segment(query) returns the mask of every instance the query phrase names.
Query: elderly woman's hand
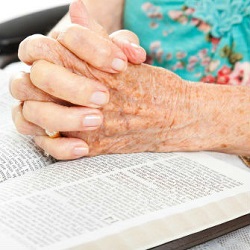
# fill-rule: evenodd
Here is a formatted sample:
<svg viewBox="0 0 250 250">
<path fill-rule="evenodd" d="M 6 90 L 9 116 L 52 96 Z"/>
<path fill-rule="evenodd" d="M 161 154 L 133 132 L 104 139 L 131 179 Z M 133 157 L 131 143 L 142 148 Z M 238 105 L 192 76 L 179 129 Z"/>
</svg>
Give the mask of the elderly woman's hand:
<svg viewBox="0 0 250 250">
<path fill-rule="evenodd" d="M 103 124 L 96 130 L 83 131 L 77 127 L 70 127 L 70 119 L 80 118 L 75 112 L 73 107 L 56 107 L 65 113 L 65 118 L 61 118 L 61 124 L 50 124 L 47 119 L 43 120 L 40 118 L 52 115 L 49 108 L 40 109 L 38 103 L 30 102 L 25 102 L 23 113 L 27 120 L 42 127 L 49 127 L 61 130 L 63 137 L 59 140 L 51 139 L 55 147 L 59 146 L 60 141 L 67 137 L 81 139 L 87 143 L 90 151 L 85 155 L 95 155 L 113 153 L 126 153 L 150 151 L 155 152 L 190 151 L 210 150 L 223 151 L 230 153 L 245 152 L 249 149 L 248 138 L 242 131 L 249 126 L 249 121 L 244 122 L 244 117 L 249 116 L 247 109 L 249 101 L 249 90 L 244 93 L 242 88 L 229 88 L 225 86 L 221 86 L 187 82 L 168 70 L 143 64 L 139 65 L 129 65 L 125 72 L 117 74 L 106 73 L 86 64 L 80 76 L 62 67 L 40 59 L 31 69 L 31 78 L 35 86 L 41 87 L 53 76 L 56 81 L 63 81 L 59 75 L 65 75 L 70 82 L 78 82 L 84 77 L 101 82 L 108 88 L 110 95 L 109 103 L 100 109 L 103 115 Z M 45 138 L 39 135 L 35 140 L 38 145 L 47 151 L 51 146 Z M 235 96 L 239 97 L 234 100 L 235 106 L 228 105 Z M 36 110 L 42 111 L 35 114 Z M 60 159 L 57 155 L 52 155 Z M 237 123 L 239 124 L 229 127 Z"/>
<path fill-rule="evenodd" d="M 43 43 L 38 46 L 36 42 L 30 45 L 35 46 L 31 57 L 27 54 L 27 60 L 31 63 L 36 61 L 31 70 L 31 75 L 23 82 L 31 92 L 27 93 L 24 89 L 14 92 L 19 88 L 13 88 L 15 81 L 11 83 L 13 96 L 20 95 L 19 99 L 25 101 L 22 107 L 14 113 L 14 120 L 18 128 L 27 129 L 36 135 L 35 140 L 38 145 L 57 159 L 72 159 L 87 155 L 93 155 L 109 153 L 123 153 L 149 151 L 163 152 L 209 150 L 248 155 L 250 151 L 250 123 L 249 100 L 250 92 L 249 88 L 233 86 L 231 87 L 187 82 L 171 72 L 163 69 L 146 65 L 129 65 L 126 71 L 118 74 L 107 73 L 82 60 L 86 60 L 80 50 L 75 50 L 76 39 L 83 39 L 87 29 L 76 24 L 58 35 L 58 40 L 46 38 L 47 53 L 38 54 Z M 92 102 L 90 96 L 98 89 L 103 93 L 109 95 L 109 102 L 103 106 Z M 62 131 L 63 137 L 52 139 L 44 135 L 44 129 Z M 99 121 L 99 125 L 95 124 Z"/>
<path fill-rule="evenodd" d="M 21 101 L 21 104 L 13 109 L 13 119 L 18 131 L 23 134 L 44 136 L 43 138 L 47 143 L 48 147 L 46 149 L 48 153 L 59 159 L 72 159 L 80 157 L 88 153 L 88 146 L 84 141 L 73 138 L 60 138 L 53 140 L 45 136 L 45 129 L 51 131 L 55 130 L 66 131 L 74 130 L 81 131 L 92 130 L 98 128 L 102 122 L 102 114 L 98 108 L 106 104 L 109 99 L 109 93 L 107 87 L 102 83 L 95 80 L 91 80 L 87 78 L 67 79 L 67 74 L 52 74 L 47 82 L 42 83 L 43 86 L 35 86 L 32 81 L 28 73 L 21 72 L 11 79 L 10 90 L 15 98 Z M 50 37 L 35 35 L 27 38 L 20 45 L 19 52 L 19 56 L 22 61 L 30 65 L 35 64 L 36 60 L 43 59 L 58 65 L 60 65 L 79 75 L 84 71 L 86 66 L 83 60 L 87 62 L 91 65 L 103 71 L 114 73 L 127 69 L 127 60 L 135 64 L 140 64 L 145 60 L 146 54 L 144 50 L 138 45 L 139 41 L 136 35 L 131 32 L 123 30 L 114 33 L 108 36 L 104 29 L 99 25 L 90 17 L 81 1 L 74 1 L 70 7 L 71 21 L 79 25 L 72 25 L 64 31 L 69 33 L 81 25 L 81 37 L 75 36 L 69 39 L 74 39 L 74 51 L 78 56 L 69 51 L 56 40 L 60 40 L 60 34 L 56 32 L 52 32 Z M 30 116 L 38 116 L 42 122 L 36 124 L 29 121 Z M 32 106 L 35 111 L 30 113 L 27 110 L 26 106 Z M 67 109 L 69 112 L 65 112 L 65 107 L 72 107 Z M 56 75 L 60 77 L 55 79 Z"/>
</svg>

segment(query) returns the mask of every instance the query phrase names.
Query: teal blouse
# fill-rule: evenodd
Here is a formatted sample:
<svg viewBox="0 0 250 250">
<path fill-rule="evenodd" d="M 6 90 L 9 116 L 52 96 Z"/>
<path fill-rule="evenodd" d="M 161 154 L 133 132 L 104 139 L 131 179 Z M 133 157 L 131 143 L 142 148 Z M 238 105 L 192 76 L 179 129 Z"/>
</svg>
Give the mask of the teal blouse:
<svg viewBox="0 0 250 250">
<path fill-rule="evenodd" d="M 128 29 L 134 32 L 139 36 L 142 46 L 146 49 L 148 57 L 147 62 L 154 65 L 163 67 L 175 72 L 183 78 L 192 81 L 200 81 L 213 83 L 237 85 L 250 85 L 250 0 L 147 0 L 125 0 L 124 23 L 124 28 Z"/>
</svg>

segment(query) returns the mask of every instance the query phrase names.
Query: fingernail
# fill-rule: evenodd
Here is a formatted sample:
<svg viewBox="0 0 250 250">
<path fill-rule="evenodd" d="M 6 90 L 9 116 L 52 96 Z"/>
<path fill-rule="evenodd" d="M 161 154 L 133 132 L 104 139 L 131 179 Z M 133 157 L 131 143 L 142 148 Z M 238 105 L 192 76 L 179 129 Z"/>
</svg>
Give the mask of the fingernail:
<svg viewBox="0 0 250 250">
<path fill-rule="evenodd" d="M 101 125 L 102 121 L 101 117 L 97 115 L 88 115 L 84 117 L 83 121 L 83 125 L 86 127 L 96 127 Z"/>
<path fill-rule="evenodd" d="M 90 100 L 90 102 L 96 105 L 103 105 L 107 103 L 108 101 L 108 97 L 106 93 L 104 92 L 94 92 L 91 97 Z"/>
<path fill-rule="evenodd" d="M 126 69 L 126 62 L 124 60 L 117 58 L 115 58 L 112 63 L 112 68 L 117 71 L 122 71 Z"/>
<path fill-rule="evenodd" d="M 134 47 L 138 49 L 142 48 L 138 45 L 134 43 L 130 43 L 132 47 Z"/>
<path fill-rule="evenodd" d="M 75 149 L 74 147 L 73 154 L 76 156 L 84 156 L 88 154 L 89 153 L 89 149 L 85 147 L 76 147 Z"/>
</svg>

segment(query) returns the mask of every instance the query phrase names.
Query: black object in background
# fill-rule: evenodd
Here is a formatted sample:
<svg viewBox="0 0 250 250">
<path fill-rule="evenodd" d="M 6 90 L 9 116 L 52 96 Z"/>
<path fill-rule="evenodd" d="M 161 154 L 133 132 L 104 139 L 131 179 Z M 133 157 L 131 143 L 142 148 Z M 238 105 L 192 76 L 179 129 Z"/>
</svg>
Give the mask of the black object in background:
<svg viewBox="0 0 250 250">
<path fill-rule="evenodd" d="M 34 34 L 45 34 L 49 32 L 52 27 L 56 25 L 60 20 L 68 11 L 70 5 L 65 5 L 57 7 L 48 9 L 42 11 L 36 12 L 23 16 L 4 22 L 0 24 L 0 68 L 4 68 L 7 65 L 12 62 L 18 61 L 17 53 L 18 47 L 20 42 L 28 36 Z"/>
</svg>

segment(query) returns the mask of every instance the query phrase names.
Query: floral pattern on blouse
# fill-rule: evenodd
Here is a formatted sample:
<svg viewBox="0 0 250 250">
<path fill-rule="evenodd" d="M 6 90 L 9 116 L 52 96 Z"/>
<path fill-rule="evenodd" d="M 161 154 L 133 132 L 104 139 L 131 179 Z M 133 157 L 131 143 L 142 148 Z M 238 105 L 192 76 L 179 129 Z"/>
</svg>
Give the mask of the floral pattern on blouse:
<svg viewBox="0 0 250 250">
<path fill-rule="evenodd" d="M 209 83 L 227 84 L 234 85 L 250 85 L 250 0 L 223 0 L 219 1 L 215 0 L 178 0 L 174 1 L 166 0 L 153 0 L 149 1 L 139 0 L 126 0 L 124 22 L 125 28 L 132 30 L 139 36 L 142 46 L 146 49 L 148 56 L 147 62 L 154 65 L 159 66 L 172 70 L 185 79 L 193 81 L 201 81 Z"/>
</svg>

